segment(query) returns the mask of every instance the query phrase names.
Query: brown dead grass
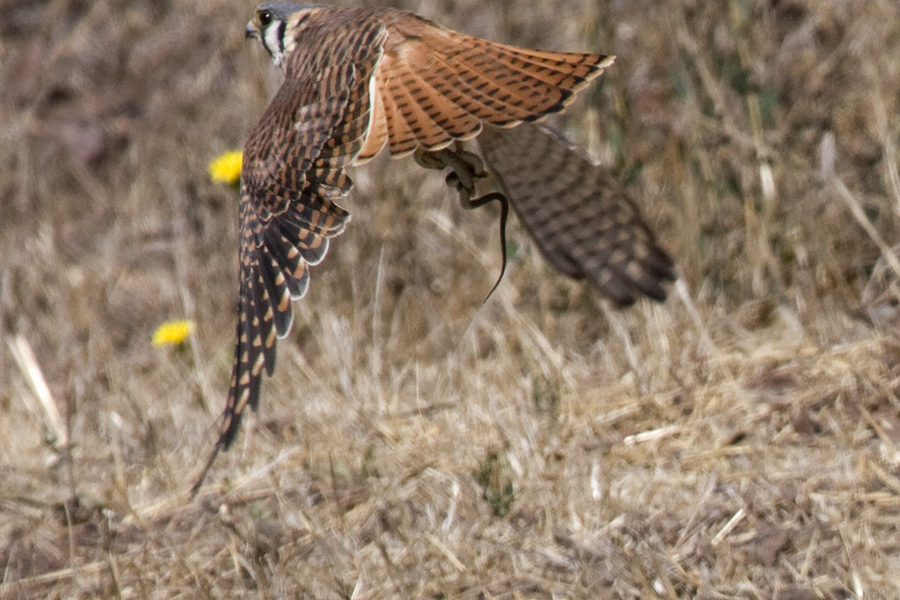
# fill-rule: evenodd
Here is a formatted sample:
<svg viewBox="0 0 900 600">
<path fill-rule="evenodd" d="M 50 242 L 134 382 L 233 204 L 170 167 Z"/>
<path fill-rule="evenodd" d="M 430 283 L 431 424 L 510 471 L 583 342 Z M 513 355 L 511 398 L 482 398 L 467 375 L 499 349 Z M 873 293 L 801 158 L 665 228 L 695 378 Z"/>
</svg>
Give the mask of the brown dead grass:
<svg viewBox="0 0 900 600">
<path fill-rule="evenodd" d="M 614 313 L 594 291 L 551 272 L 519 229 L 512 233 L 519 250 L 505 281 L 487 304 L 481 303 L 499 268 L 495 218 L 490 211 L 462 212 L 437 175 L 384 159 L 356 173 L 352 224 L 314 275 L 291 336 L 280 345 L 277 374 L 265 383 L 263 408 L 232 451 L 220 458 L 197 501 L 186 493 L 213 441 L 229 372 L 236 287 L 236 193 L 208 182 L 205 167 L 211 156 L 239 145 L 279 81 L 260 51 L 241 38 L 252 1 L 0 2 L 0 336 L 0 597 L 273 598 L 896 598 L 900 547 L 900 420 L 895 242 L 900 236 L 900 182 L 896 147 L 900 130 L 900 11 L 892 1 L 759 0 L 519 3 L 462 1 L 403 5 L 470 33 L 536 47 L 615 52 L 619 60 L 573 111 L 568 130 L 628 182 L 678 262 L 681 279 L 668 301 Z M 198 334 L 184 352 L 151 349 L 150 334 L 164 319 L 196 319 Z M 42 377 L 58 419 L 43 407 L 32 384 Z"/>
</svg>

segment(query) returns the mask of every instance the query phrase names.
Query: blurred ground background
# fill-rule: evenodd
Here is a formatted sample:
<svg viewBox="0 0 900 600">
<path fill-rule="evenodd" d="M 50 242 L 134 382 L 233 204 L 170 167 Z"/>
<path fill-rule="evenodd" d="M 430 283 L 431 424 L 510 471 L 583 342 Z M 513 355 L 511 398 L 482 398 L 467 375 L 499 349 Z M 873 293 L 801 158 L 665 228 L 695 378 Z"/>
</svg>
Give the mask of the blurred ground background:
<svg viewBox="0 0 900 600">
<path fill-rule="evenodd" d="M 232 451 L 220 457 L 196 501 L 187 492 L 215 438 L 230 372 L 237 277 L 237 194 L 208 180 L 206 163 L 224 150 L 238 148 L 280 81 L 262 50 L 242 37 L 254 4 L 241 0 L 155 1 L 0 0 L 0 491 L 0 598 L 499 598 L 895 598 L 900 596 L 900 387 L 895 242 L 899 239 L 900 7 L 888 0 L 681 0 L 431 1 L 394 3 L 471 34 L 534 47 L 616 53 L 617 63 L 573 106 L 566 130 L 626 182 L 677 263 L 681 279 L 667 302 L 613 312 L 594 290 L 555 274 L 514 224 L 514 261 L 498 292 L 481 304 L 499 269 L 495 210 L 462 211 L 438 174 L 384 159 L 354 172 L 357 186 L 345 204 L 354 220 L 313 275 L 273 378 L 264 382 L 263 405 Z M 196 336 L 183 350 L 152 348 L 149 337 L 160 323 L 177 317 L 196 320 Z M 54 423 L 32 387 L 38 370 L 61 417 Z M 29 347 L 34 354 L 31 373 L 15 360 Z"/>
</svg>

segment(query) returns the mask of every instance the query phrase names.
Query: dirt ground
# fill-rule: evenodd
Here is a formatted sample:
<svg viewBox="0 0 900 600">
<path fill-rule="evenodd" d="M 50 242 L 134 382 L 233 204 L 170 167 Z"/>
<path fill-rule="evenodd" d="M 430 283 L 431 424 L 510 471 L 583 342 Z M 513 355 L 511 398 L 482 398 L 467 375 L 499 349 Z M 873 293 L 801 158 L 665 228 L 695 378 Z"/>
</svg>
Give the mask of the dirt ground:
<svg viewBox="0 0 900 600">
<path fill-rule="evenodd" d="M 497 210 L 463 211 L 438 174 L 383 157 L 352 172 L 357 185 L 345 204 L 354 220 L 313 273 L 310 292 L 296 304 L 294 330 L 280 345 L 276 375 L 264 382 L 262 405 L 230 452 L 220 456 L 196 500 L 187 493 L 214 441 L 230 375 L 237 287 L 237 193 L 206 174 L 210 159 L 241 144 L 280 82 L 262 49 L 242 36 L 255 3 L 241 0 L 0 0 L 0 578 L 0 598 L 435 598 L 454 599 L 729 598 L 796 600 L 900 597 L 900 338 L 897 334 L 900 219 L 900 6 L 893 0 L 670 0 L 441 1 L 393 2 L 467 33 L 525 46 L 616 53 L 617 63 L 583 94 L 561 125 L 628 186 L 677 263 L 679 278 L 666 301 L 615 311 L 589 286 L 554 273 L 517 223 L 512 223 L 510 272 L 488 303 L 481 303 L 499 271 Z M 150 337 L 161 322 L 193 319 L 196 333 L 183 347 L 153 348 Z"/>
</svg>

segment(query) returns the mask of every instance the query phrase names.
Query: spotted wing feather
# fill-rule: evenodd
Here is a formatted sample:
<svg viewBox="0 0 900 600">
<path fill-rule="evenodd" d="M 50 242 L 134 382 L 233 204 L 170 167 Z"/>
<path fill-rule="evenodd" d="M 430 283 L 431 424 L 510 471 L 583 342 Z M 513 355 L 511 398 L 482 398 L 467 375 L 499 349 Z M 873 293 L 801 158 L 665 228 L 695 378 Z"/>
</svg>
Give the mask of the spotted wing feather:
<svg viewBox="0 0 900 600">
<path fill-rule="evenodd" d="M 374 20 L 352 24 L 334 20 L 311 24 L 296 41 L 295 49 L 286 62 L 286 79 L 245 144 L 241 191 L 240 242 L 240 291 L 232 379 L 217 447 L 228 448 L 235 438 L 245 408 L 257 408 L 263 368 L 271 376 L 275 363 L 277 338 L 287 335 L 292 323 L 291 300 L 303 296 L 309 283 L 308 266 L 319 263 L 327 252 L 329 238 L 342 232 L 350 215 L 334 201 L 348 193 L 353 183 L 343 169 L 359 154 L 371 121 L 369 86 L 387 34 L 381 24 Z"/>
</svg>

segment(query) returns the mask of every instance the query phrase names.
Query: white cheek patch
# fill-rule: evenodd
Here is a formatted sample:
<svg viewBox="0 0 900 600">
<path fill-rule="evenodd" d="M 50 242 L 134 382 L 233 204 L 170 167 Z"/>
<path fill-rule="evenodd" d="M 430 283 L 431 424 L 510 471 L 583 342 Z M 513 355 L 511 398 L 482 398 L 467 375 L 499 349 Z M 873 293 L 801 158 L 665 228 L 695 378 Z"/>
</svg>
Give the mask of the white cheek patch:
<svg viewBox="0 0 900 600">
<path fill-rule="evenodd" d="M 282 49 L 281 32 L 283 28 L 274 23 L 263 31 L 263 43 L 271 55 L 273 62 L 276 66 L 280 65 L 283 55 Z"/>
</svg>

